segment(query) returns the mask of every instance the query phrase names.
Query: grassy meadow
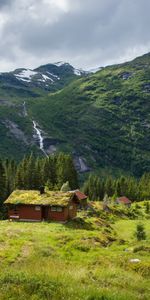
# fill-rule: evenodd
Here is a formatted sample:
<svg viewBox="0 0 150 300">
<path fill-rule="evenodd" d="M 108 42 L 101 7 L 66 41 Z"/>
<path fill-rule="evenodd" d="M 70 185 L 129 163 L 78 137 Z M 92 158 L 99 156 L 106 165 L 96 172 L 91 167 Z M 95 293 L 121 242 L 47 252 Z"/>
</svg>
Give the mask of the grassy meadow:
<svg viewBox="0 0 150 300">
<path fill-rule="evenodd" d="M 145 241 L 137 242 L 134 233 L 139 220 L 119 219 L 110 222 L 105 218 L 100 218 L 95 216 L 87 218 L 82 214 L 76 220 L 66 224 L 50 223 L 24 223 L 5 221 L 0 221 L 0 300 L 24 300 L 28 299 L 35 300 L 109 300 L 119 300 L 136 299 L 146 300 L 150 299 L 150 223 L 149 219 L 143 219 L 142 222 L 145 226 L 147 237 Z M 129 259 L 140 259 L 139 263 L 131 263 Z"/>
</svg>

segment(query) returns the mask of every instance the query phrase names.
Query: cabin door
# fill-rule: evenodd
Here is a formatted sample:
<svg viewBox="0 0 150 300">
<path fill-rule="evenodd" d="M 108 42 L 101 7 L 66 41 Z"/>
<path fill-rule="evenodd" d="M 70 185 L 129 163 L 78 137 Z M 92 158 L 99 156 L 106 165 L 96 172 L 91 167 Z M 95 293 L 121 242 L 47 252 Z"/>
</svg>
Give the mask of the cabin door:
<svg viewBox="0 0 150 300">
<path fill-rule="evenodd" d="M 43 206 L 42 209 L 42 219 L 44 220 L 48 220 L 48 207 Z"/>
</svg>

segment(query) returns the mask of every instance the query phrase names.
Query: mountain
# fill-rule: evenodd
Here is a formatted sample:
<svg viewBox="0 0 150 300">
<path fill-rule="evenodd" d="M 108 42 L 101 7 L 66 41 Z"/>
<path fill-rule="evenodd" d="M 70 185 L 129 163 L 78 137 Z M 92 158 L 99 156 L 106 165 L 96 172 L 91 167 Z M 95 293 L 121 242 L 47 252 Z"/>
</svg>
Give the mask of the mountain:
<svg viewBox="0 0 150 300">
<path fill-rule="evenodd" d="M 77 168 L 80 172 L 85 172 L 89 170 L 95 170 L 106 173 L 114 173 L 123 172 L 139 176 L 144 172 L 150 171 L 150 149 L 149 145 L 150 135 L 150 105 L 149 101 L 150 89 L 150 52 L 130 62 L 106 67 L 93 74 L 75 69 L 68 64 L 61 63 L 45 65 L 33 70 L 20 69 L 13 72 L 1 74 L 0 81 L 0 133 L 1 139 L 0 150 L 1 156 L 21 157 L 32 150 L 43 155 L 50 154 L 58 150 L 70 152 L 73 154 L 75 163 Z"/>
<path fill-rule="evenodd" d="M 43 89 L 47 91 L 55 91 L 58 89 L 62 88 L 67 84 L 77 77 L 82 76 L 86 76 L 87 72 L 80 69 L 77 69 L 72 66 L 68 63 L 62 62 L 56 62 L 58 63 L 44 65 L 32 70 L 30 69 L 21 68 L 11 72 L 0 73 L 0 81 L 3 86 L 4 87 L 9 88 L 7 87 L 13 88 L 11 87 L 18 88 L 39 88 Z"/>
</svg>

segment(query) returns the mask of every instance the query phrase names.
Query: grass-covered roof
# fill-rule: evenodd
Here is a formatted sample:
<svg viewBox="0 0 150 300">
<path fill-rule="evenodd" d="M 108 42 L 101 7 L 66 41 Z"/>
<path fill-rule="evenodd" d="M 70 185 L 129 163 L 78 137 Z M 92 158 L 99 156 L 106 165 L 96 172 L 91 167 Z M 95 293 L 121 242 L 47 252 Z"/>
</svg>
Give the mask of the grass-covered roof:
<svg viewBox="0 0 150 300">
<path fill-rule="evenodd" d="M 22 204 L 41 205 L 60 206 L 67 206 L 69 202 L 72 197 L 72 193 L 68 192 L 67 193 L 59 191 L 47 191 L 43 194 L 40 194 L 40 191 L 32 190 L 16 190 L 12 192 L 12 193 L 5 202 L 5 204 L 15 204 L 13 205 Z"/>
</svg>

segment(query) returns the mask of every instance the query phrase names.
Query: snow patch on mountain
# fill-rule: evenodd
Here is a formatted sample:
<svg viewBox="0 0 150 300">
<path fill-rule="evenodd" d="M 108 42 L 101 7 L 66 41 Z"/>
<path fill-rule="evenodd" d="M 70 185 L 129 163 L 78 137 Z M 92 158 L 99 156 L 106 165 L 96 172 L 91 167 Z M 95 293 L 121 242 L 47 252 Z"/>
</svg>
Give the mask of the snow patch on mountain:
<svg viewBox="0 0 150 300">
<path fill-rule="evenodd" d="M 68 63 L 62 61 L 54 63 L 54 65 L 58 66 L 59 67 L 67 64 L 68 66 Z"/>
<path fill-rule="evenodd" d="M 30 81 L 32 77 L 33 76 L 37 74 L 38 73 L 29 69 L 25 69 L 23 70 L 18 74 L 15 74 L 15 77 L 19 79 L 27 81 L 27 80 Z"/>
<path fill-rule="evenodd" d="M 42 78 L 38 79 L 37 80 L 41 82 L 46 82 L 48 80 L 49 81 L 50 80 L 53 84 L 54 80 L 53 79 L 49 77 L 44 74 L 40 74 L 40 72 L 39 75 L 41 75 Z"/>
<path fill-rule="evenodd" d="M 60 80 L 60 77 L 49 72 L 47 72 L 49 75 L 59 80 Z"/>
<path fill-rule="evenodd" d="M 20 78 L 22 77 L 17 78 L 19 77 L 15 75 L 15 77 L 19 80 L 30 83 L 32 81 L 30 79 Z"/>
<path fill-rule="evenodd" d="M 74 74 L 78 76 L 81 76 L 84 72 L 84 71 L 80 69 L 75 69 L 74 67 Z"/>
<path fill-rule="evenodd" d="M 55 81 L 51 78 L 43 74 L 42 75 L 42 76 L 46 82 L 46 80 L 51 80 L 53 82 Z"/>
<path fill-rule="evenodd" d="M 42 72 L 37 72 L 30 69 L 23 69 L 25 70 L 21 70 L 17 73 L 13 75 L 19 80 L 21 80 L 25 82 L 30 83 L 33 78 L 33 77 L 37 79 L 35 80 L 42 82 L 51 81 L 52 84 L 54 81 L 54 79 L 60 79 L 59 77 L 54 75 L 55 74 L 49 74 L 51 76 L 47 76 L 48 74 L 46 75 L 41 73 Z"/>
</svg>

